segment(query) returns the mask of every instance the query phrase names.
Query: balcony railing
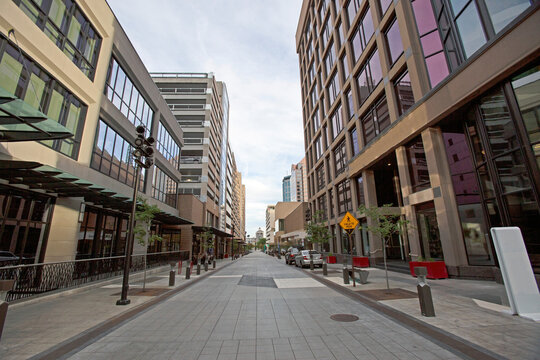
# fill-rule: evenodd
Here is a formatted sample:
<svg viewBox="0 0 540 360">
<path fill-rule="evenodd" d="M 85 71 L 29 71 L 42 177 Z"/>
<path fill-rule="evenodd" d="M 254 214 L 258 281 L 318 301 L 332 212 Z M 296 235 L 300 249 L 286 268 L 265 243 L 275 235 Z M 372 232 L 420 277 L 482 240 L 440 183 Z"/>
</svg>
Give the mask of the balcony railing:
<svg viewBox="0 0 540 360">
<path fill-rule="evenodd" d="M 204 126 L 204 121 L 178 121 L 178 124 L 182 127 L 191 127 L 195 128 L 195 127 L 199 128 Z"/>
<path fill-rule="evenodd" d="M 153 77 L 174 78 L 207 78 L 209 74 L 207 73 L 184 73 L 164 72 L 152 72 L 149 74 Z"/>
<path fill-rule="evenodd" d="M 7 294 L 5 301 L 9 302 L 56 290 L 79 286 L 83 284 L 120 275 L 123 273 L 125 256 L 115 256 L 117 257 L 96 258 L 90 259 L 28 265 L 8 266 L 0 268 L 0 280 L 15 280 L 12 288 Z M 188 260 L 190 251 L 172 251 L 168 252 L 152 253 L 147 254 L 147 268 L 155 267 L 182 260 Z M 130 272 L 144 270 L 144 255 L 133 255 Z"/>
<path fill-rule="evenodd" d="M 203 139 L 201 138 L 184 138 L 184 143 L 185 145 L 192 144 L 203 144 Z"/>
<path fill-rule="evenodd" d="M 180 163 L 183 164 L 198 164 L 202 163 L 202 156 L 192 156 L 188 157 L 181 157 L 180 159 Z"/>
<path fill-rule="evenodd" d="M 199 175 L 182 175 L 180 181 L 183 182 L 201 182 L 201 176 Z"/>
<path fill-rule="evenodd" d="M 205 94 L 206 92 L 206 88 L 159 88 L 159 91 L 165 95 L 170 94 Z"/>
<path fill-rule="evenodd" d="M 205 108 L 205 104 L 168 104 L 170 110 L 204 110 Z"/>
</svg>

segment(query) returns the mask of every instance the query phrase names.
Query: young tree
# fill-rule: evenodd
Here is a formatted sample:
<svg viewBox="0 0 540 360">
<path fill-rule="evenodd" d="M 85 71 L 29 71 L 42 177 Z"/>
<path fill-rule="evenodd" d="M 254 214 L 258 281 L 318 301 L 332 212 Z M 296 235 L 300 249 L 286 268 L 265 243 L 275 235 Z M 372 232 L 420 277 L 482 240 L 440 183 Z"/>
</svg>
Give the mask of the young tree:
<svg viewBox="0 0 540 360">
<path fill-rule="evenodd" d="M 261 250 L 263 250 L 266 244 L 266 241 L 268 241 L 264 238 L 260 238 L 257 242 L 257 247 Z"/>
<path fill-rule="evenodd" d="M 314 213 L 312 220 L 307 223 L 305 228 L 307 235 L 306 239 L 312 243 L 319 244 L 321 248 L 323 243 L 328 243 L 331 238 L 331 236 L 327 226 L 323 218 L 324 213 L 320 209 Z"/>
<path fill-rule="evenodd" d="M 137 209 L 135 215 L 136 225 L 134 228 L 134 235 L 139 244 L 145 247 L 144 262 L 144 268 L 143 291 L 145 291 L 147 259 L 147 247 L 155 242 L 164 240 L 161 237 L 155 234 L 151 235 L 150 232 L 151 223 L 157 213 L 158 214 L 161 210 L 157 206 L 148 204 L 145 198 L 139 197 L 137 199 Z"/>
<path fill-rule="evenodd" d="M 214 238 L 213 233 L 211 228 L 207 226 L 205 226 L 203 232 L 199 233 L 199 237 L 202 247 L 202 248 L 205 253 L 208 252 L 208 250 L 213 249 L 214 249 Z"/>
<path fill-rule="evenodd" d="M 386 247 L 390 242 L 393 234 L 403 235 L 405 228 L 409 221 L 404 219 L 399 215 L 392 214 L 388 214 L 387 208 L 392 207 L 392 204 L 385 204 L 382 208 L 376 207 L 367 208 L 362 204 L 359 208 L 359 212 L 366 215 L 370 219 L 372 220 L 373 225 L 367 226 L 367 230 L 380 237 L 382 246 L 386 280 L 387 289 L 389 290 L 389 284 L 387 268 L 387 260 Z"/>
</svg>

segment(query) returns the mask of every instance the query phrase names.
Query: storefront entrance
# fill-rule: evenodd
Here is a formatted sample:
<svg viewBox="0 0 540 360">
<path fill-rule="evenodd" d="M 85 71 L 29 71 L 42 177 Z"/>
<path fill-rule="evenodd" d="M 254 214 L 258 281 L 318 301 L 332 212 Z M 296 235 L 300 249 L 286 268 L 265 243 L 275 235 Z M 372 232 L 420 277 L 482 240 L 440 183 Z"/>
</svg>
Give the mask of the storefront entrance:
<svg viewBox="0 0 540 360">
<path fill-rule="evenodd" d="M 425 259 L 444 260 L 438 225 L 436 215 L 434 204 L 433 201 L 415 206 L 418 230 L 420 241 L 421 256 Z"/>
</svg>

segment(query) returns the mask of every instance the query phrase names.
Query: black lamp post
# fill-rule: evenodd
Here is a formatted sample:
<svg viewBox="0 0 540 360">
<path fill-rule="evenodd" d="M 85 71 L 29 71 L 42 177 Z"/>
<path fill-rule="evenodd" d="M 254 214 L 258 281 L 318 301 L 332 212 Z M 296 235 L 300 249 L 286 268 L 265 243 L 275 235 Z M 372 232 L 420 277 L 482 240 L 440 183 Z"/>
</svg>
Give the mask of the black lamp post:
<svg viewBox="0 0 540 360">
<path fill-rule="evenodd" d="M 145 127 L 141 125 L 136 127 L 137 137 L 135 141 L 135 148 L 132 152 L 133 159 L 135 163 L 135 179 L 130 220 L 128 230 L 128 236 L 125 255 L 124 270 L 121 297 L 116 303 L 116 305 L 126 305 L 130 303 L 130 299 L 127 299 L 127 294 L 129 287 L 129 274 L 134 241 L 134 236 L 135 216 L 137 204 L 137 197 L 140 178 L 140 167 L 147 169 L 153 165 L 153 156 L 154 150 L 152 146 L 155 141 L 156 140 L 152 137 L 145 138 Z"/>
</svg>

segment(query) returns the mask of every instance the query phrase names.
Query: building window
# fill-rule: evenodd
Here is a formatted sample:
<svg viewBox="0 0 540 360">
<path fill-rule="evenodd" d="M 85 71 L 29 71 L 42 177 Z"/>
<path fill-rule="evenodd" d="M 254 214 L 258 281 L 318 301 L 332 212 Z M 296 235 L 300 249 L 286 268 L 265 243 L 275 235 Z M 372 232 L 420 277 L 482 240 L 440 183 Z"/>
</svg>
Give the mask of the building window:
<svg viewBox="0 0 540 360">
<path fill-rule="evenodd" d="M 21 57 L 21 53 L 5 39 L 0 36 L 0 86 L 7 91 L 21 99 L 34 108 L 39 110 L 68 129 L 74 136 L 67 139 L 41 141 L 41 143 L 71 158 L 76 159 L 78 155 L 87 109 L 85 105 L 54 78 L 43 70 L 39 65 L 26 56 Z M 27 68 L 30 74 L 26 72 Z"/>
<path fill-rule="evenodd" d="M 320 165 L 316 170 L 317 192 L 323 189 L 326 184 L 325 179 L 325 172 L 324 165 Z"/>
<path fill-rule="evenodd" d="M 381 14 L 384 15 L 388 9 L 393 0 L 379 0 L 380 10 L 381 8 Z"/>
<path fill-rule="evenodd" d="M 376 105 L 369 109 L 366 114 L 362 119 L 362 123 L 364 136 L 364 144 L 367 144 L 377 136 L 385 129 L 390 125 L 390 120 L 387 103 L 385 96 L 382 99 L 378 101 Z"/>
<path fill-rule="evenodd" d="M 499 32 L 514 19 L 531 5 L 532 1 L 528 0 L 513 0 L 509 1 L 491 0 L 485 0 L 486 5 L 495 33 Z"/>
<path fill-rule="evenodd" d="M 94 79 L 96 65 L 102 39 L 83 13 L 75 1 L 69 0 L 51 0 L 47 1 L 31 0 L 13 0 L 21 9 L 56 45 L 64 54 L 70 58 L 73 62 L 86 76 L 92 80 Z"/>
<path fill-rule="evenodd" d="M 313 116 L 313 121 L 312 119 L 313 125 L 313 133 L 315 134 L 320 127 L 321 126 L 320 121 L 318 108 L 316 108 L 314 113 Z"/>
<path fill-rule="evenodd" d="M 128 120 L 136 126 L 143 125 L 146 129 L 146 136 L 150 133 L 154 113 L 144 98 L 119 64 L 113 56 L 109 66 L 105 92 L 108 98 L 122 113 Z"/>
<path fill-rule="evenodd" d="M 364 13 L 360 22 L 355 30 L 353 39 L 352 40 L 353 55 L 356 63 L 358 61 L 363 51 L 365 50 L 368 43 L 374 33 L 374 28 L 373 21 L 369 7 Z"/>
<path fill-rule="evenodd" d="M 348 119 L 351 120 L 354 115 L 353 99 L 352 95 L 352 91 L 353 90 L 349 89 L 346 94 L 347 104 Z"/>
<path fill-rule="evenodd" d="M 333 66 L 336 58 L 334 45 L 332 42 L 328 51 L 324 59 L 325 68 L 327 77 L 330 76 L 330 73 Z"/>
<path fill-rule="evenodd" d="M 327 88 L 329 99 L 328 98 L 329 101 L 328 106 L 331 107 L 335 101 L 338 96 L 339 92 L 339 88 L 337 78 L 337 73 L 334 73 L 332 76 Z"/>
<path fill-rule="evenodd" d="M 355 128 L 353 128 L 350 133 L 352 147 L 352 151 L 353 155 L 354 156 L 358 154 L 360 150 L 360 146 L 359 146 L 357 129 Z"/>
<path fill-rule="evenodd" d="M 157 142 L 157 149 L 171 164 L 175 169 L 179 169 L 180 146 L 178 144 L 172 137 L 169 132 L 160 120 L 159 124 Z"/>
<path fill-rule="evenodd" d="M 350 73 L 349 73 L 347 57 L 346 54 L 341 58 L 342 67 L 343 69 L 343 82 L 345 82 L 349 76 Z"/>
<path fill-rule="evenodd" d="M 333 140 L 340 134 L 343 129 L 343 122 L 341 114 L 341 105 L 339 105 L 331 116 L 332 128 L 332 140 Z"/>
<path fill-rule="evenodd" d="M 359 96 L 360 104 L 366 101 L 369 96 L 374 90 L 378 84 L 382 79 L 382 71 L 379 57 L 377 49 L 375 50 L 364 67 L 360 71 L 356 79 L 359 92 Z"/>
<path fill-rule="evenodd" d="M 325 49 L 331 34 L 328 24 L 328 20 L 327 20 L 324 25 L 323 30 L 321 35 L 323 36 L 321 38 L 322 42 L 322 49 Z"/>
<path fill-rule="evenodd" d="M 329 213 L 331 218 L 333 218 L 335 215 L 335 209 L 334 202 L 333 189 L 329 189 L 328 194 L 328 198 L 330 206 L 329 209 Z"/>
<path fill-rule="evenodd" d="M 340 174 L 346 170 L 347 166 L 346 144 L 344 140 L 335 148 L 334 152 L 335 166 L 335 175 L 336 177 Z"/>
<path fill-rule="evenodd" d="M 343 29 L 343 24 L 340 22 L 337 27 L 338 27 L 339 42 L 340 46 L 343 46 L 345 43 L 344 38 L 345 40 Z"/>
<path fill-rule="evenodd" d="M 358 205 L 366 205 L 365 198 L 363 183 L 363 178 L 362 176 L 358 176 L 356 179 L 358 203 Z"/>
<path fill-rule="evenodd" d="M 348 179 L 338 184 L 336 188 L 337 192 L 338 207 L 338 211 L 339 215 L 341 215 L 348 211 L 352 210 L 352 201 L 351 196 L 350 183 Z"/>
<path fill-rule="evenodd" d="M 135 165 L 131 154 L 133 149 L 132 145 L 109 126 L 100 118 L 90 167 L 127 185 L 133 187 L 135 176 Z M 141 177 L 140 188 L 143 189 L 144 179 L 145 181 L 146 170 L 144 169 Z"/>
<path fill-rule="evenodd" d="M 417 192 L 431 187 L 426 157 L 421 137 L 417 137 L 406 146 L 408 160 L 409 174 L 412 188 L 412 192 Z"/>
<path fill-rule="evenodd" d="M 461 38 L 461 42 L 463 47 L 465 58 L 469 57 L 479 49 L 486 42 L 486 38 L 475 1 L 469 1 L 469 3 L 464 6 L 465 2 L 450 2 L 453 9 L 454 16 L 454 20 Z M 441 23 L 440 26 L 444 24 Z"/>
<path fill-rule="evenodd" d="M 322 194 L 317 200 L 318 206 L 318 211 L 319 209 L 322 213 L 322 220 L 326 220 L 328 215 L 327 208 L 326 198 L 326 194 Z"/>
<path fill-rule="evenodd" d="M 315 141 L 315 153 L 316 161 L 318 161 L 322 155 L 323 151 L 322 146 L 322 138 L 320 135 Z"/>
<path fill-rule="evenodd" d="M 407 70 L 405 70 L 397 79 L 394 83 L 394 88 L 396 96 L 398 103 L 398 112 L 400 116 L 408 111 L 415 103 L 410 78 Z"/>
<path fill-rule="evenodd" d="M 153 175 L 152 184 L 152 197 L 176 209 L 178 183 L 171 178 L 163 171 L 157 166 L 155 166 Z"/>
<path fill-rule="evenodd" d="M 440 82 L 449 74 L 448 67 L 441 40 L 438 32 L 437 25 L 430 0 L 415 0 L 412 4 L 422 47 L 428 73 L 432 88 Z"/>
<path fill-rule="evenodd" d="M 403 46 L 400 33 L 397 19 L 394 19 L 392 23 L 388 29 L 385 34 L 386 41 L 392 65 L 394 64 L 403 52 Z"/>
</svg>

